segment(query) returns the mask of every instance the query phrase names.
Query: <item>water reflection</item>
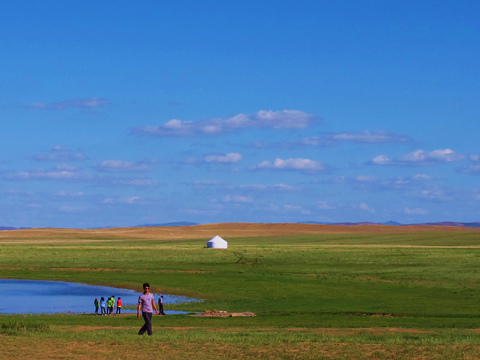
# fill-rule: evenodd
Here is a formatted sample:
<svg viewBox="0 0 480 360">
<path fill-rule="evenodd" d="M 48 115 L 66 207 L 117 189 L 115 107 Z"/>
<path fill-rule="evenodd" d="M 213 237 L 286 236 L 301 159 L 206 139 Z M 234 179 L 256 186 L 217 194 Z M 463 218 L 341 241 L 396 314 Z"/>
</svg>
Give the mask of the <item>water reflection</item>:
<svg viewBox="0 0 480 360">
<path fill-rule="evenodd" d="M 113 295 L 117 299 L 121 297 L 123 304 L 122 313 L 132 313 L 137 310 L 127 310 L 124 306 L 131 305 L 136 306 L 140 293 L 133 290 L 115 288 L 111 287 L 56 281 L 22 280 L 10 279 L 0 279 L 0 314 L 9 314 L 76 313 L 94 313 L 94 298 L 100 299 L 102 296 L 106 299 Z M 197 302 L 202 300 L 178 296 L 163 294 L 164 296 L 164 302 L 167 314 L 177 314 L 182 312 L 168 310 L 168 304 L 187 302 Z M 154 294 L 157 303 L 160 294 Z"/>
</svg>

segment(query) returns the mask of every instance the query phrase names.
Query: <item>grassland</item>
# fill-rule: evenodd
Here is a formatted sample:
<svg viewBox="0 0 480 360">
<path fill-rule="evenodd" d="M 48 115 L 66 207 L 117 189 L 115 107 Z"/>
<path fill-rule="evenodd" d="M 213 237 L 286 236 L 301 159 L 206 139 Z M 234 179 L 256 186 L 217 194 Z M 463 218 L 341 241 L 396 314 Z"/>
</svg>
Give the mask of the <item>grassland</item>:
<svg viewBox="0 0 480 360">
<path fill-rule="evenodd" d="M 93 230 L 35 229 L 0 232 L 0 278 L 60 280 L 138 289 L 144 281 L 150 282 L 153 292 L 183 295 L 201 298 L 205 302 L 174 305 L 174 309 L 196 312 L 215 309 L 235 312 L 252 311 L 258 316 L 251 318 L 204 318 L 185 315 L 174 315 L 154 318 L 154 335 L 149 338 L 135 335 L 142 323 L 132 315 L 101 317 L 90 315 L 0 315 L 0 352 L 8 359 L 27 357 L 42 359 L 60 358 L 134 359 L 149 356 L 163 356 L 172 359 L 259 359 L 480 359 L 480 230 L 446 227 L 334 226 L 287 224 L 214 224 L 210 225 L 169 228 L 137 228 Z M 204 248 L 207 239 L 218 234 L 229 241 L 229 250 L 214 250 Z"/>
</svg>

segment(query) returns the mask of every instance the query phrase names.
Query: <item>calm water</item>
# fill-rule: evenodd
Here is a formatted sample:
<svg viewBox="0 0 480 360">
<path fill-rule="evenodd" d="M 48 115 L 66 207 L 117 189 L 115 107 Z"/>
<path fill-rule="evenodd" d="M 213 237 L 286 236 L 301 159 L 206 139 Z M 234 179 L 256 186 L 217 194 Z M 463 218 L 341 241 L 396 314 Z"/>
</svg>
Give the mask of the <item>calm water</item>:
<svg viewBox="0 0 480 360">
<path fill-rule="evenodd" d="M 112 295 L 117 299 L 121 297 L 123 304 L 122 313 L 132 313 L 137 310 L 128 310 L 124 308 L 127 305 L 137 305 L 140 293 L 133 290 L 66 282 L 54 281 L 22 280 L 10 279 L 0 279 L 0 314 L 17 314 L 66 313 L 94 313 L 94 299 L 104 297 L 106 301 Z M 177 314 L 182 312 L 168 310 L 168 305 L 171 304 L 185 302 L 197 302 L 202 300 L 164 294 L 164 307 L 167 314 Z M 154 294 L 157 304 L 160 294 Z"/>
</svg>

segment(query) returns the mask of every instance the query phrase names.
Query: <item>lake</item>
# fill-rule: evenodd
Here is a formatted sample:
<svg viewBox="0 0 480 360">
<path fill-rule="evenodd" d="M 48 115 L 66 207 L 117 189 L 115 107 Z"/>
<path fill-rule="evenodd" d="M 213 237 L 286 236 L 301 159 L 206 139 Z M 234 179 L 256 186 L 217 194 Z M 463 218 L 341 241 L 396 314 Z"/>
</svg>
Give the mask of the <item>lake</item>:
<svg viewBox="0 0 480 360">
<path fill-rule="evenodd" d="M 122 313 L 135 313 L 137 310 L 126 310 L 125 306 L 130 305 L 137 306 L 139 293 L 133 290 L 102 286 L 56 281 L 25 280 L 9 279 L 0 279 L 0 314 L 38 314 L 69 313 L 81 314 L 82 313 L 94 313 L 94 299 L 104 297 L 106 301 L 112 295 L 117 299 L 121 297 L 123 304 Z M 169 304 L 188 302 L 199 302 L 201 300 L 179 296 L 164 294 L 154 294 L 157 303 L 160 295 L 164 295 L 164 306 L 166 314 L 178 314 L 187 312 L 172 311 L 167 309 Z"/>
</svg>

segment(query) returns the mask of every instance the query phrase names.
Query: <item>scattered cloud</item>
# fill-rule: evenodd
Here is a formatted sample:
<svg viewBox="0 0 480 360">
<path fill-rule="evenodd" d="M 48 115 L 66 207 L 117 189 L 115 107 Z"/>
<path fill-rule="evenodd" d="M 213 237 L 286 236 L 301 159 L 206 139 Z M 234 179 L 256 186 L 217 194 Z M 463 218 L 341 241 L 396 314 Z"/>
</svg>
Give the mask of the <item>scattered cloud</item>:
<svg viewBox="0 0 480 360">
<path fill-rule="evenodd" d="M 349 132 L 334 134 L 328 134 L 326 138 L 332 142 L 344 142 L 367 143 L 388 143 L 403 142 L 407 142 L 412 141 L 407 136 L 396 134 L 386 131 L 373 131 L 368 130 L 361 132 Z"/>
<path fill-rule="evenodd" d="M 60 190 L 56 194 L 56 196 L 63 197 L 82 197 L 85 195 L 84 193 L 80 191 L 81 192 L 76 192 Z"/>
<path fill-rule="evenodd" d="M 19 190 L 14 189 L 10 189 L 2 192 L 7 195 L 29 197 L 35 194 L 31 191 Z"/>
<path fill-rule="evenodd" d="M 459 169 L 460 172 L 462 173 L 475 175 L 479 175 L 480 173 L 480 155 L 476 154 L 473 154 L 468 157 L 468 159 L 470 162 L 470 164 L 466 166 Z"/>
<path fill-rule="evenodd" d="M 23 106 L 32 109 L 40 109 L 38 110 L 49 109 L 62 110 L 70 108 L 77 108 L 85 110 L 92 110 L 96 108 L 105 106 L 110 104 L 109 101 L 103 98 L 85 98 L 81 99 L 72 99 L 64 100 L 52 103 L 40 102 L 34 102 Z"/>
<path fill-rule="evenodd" d="M 61 212 L 67 212 L 67 213 L 83 211 L 84 209 L 82 207 L 66 206 L 62 206 L 60 209 Z"/>
<path fill-rule="evenodd" d="M 115 185 L 134 186 L 139 187 L 158 186 L 158 181 L 150 179 L 116 179 L 111 181 L 112 184 Z"/>
<path fill-rule="evenodd" d="M 80 152 L 73 151 L 65 147 L 57 145 L 48 152 L 36 155 L 32 157 L 34 160 L 39 161 L 65 162 L 78 161 L 85 160 L 85 156 Z"/>
<path fill-rule="evenodd" d="M 255 168 L 262 169 L 289 170 L 310 171 L 320 171 L 326 168 L 319 162 L 309 159 L 296 158 L 284 159 L 277 158 L 274 162 L 264 161 Z"/>
<path fill-rule="evenodd" d="M 268 208 L 269 211 L 280 213 L 300 213 L 304 215 L 307 215 L 311 213 L 311 211 L 307 209 L 304 209 L 302 206 L 289 204 L 279 205 L 271 204 Z"/>
<path fill-rule="evenodd" d="M 253 202 L 253 200 L 250 196 L 232 195 L 228 195 L 222 198 L 224 202 L 243 203 L 249 203 Z"/>
<path fill-rule="evenodd" d="M 332 207 L 327 201 L 318 201 L 317 204 L 317 208 L 323 210 L 328 210 L 333 209 L 333 205 Z"/>
<path fill-rule="evenodd" d="M 431 186 L 430 188 L 422 190 L 419 195 L 416 196 L 422 200 L 437 201 L 445 202 L 443 201 L 449 201 L 453 200 L 453 196 L 444 190 L 436 186 Z"/>
<path fill-rule="evenodd" d="M 463 160 L 465 156 L 457 153 L 453 150 L 448 148 L 446 149 L 436 150 L 428 152 L 420 149 L 405 155 L 397 159 L 392 159 L 384 155 L 379 155 L 372 159 L 369 163 L 375 165 L 405 166 L 428 165 L 432 165 L 442 163 L 449 163 Z"/>
<path fill-rule="evenodd" d="M 244 190 L 253 191 L 265 192 L 268 191 L 274 192 L 281 191 L 294 191 L 301 190 L 297 187 L 296 187 L 286 184 L 271 184 L 273 185 L 265 184 L 251 184 L 247 185 L 243 185 L 239 187 Z"/>
<path fill-rule="evenodd" d="M 139 202 L 140 198 L 139 196 L 130 196 L 132 197 L 113 198 L 107 198 L 103 200 L 102 199 L 102 203 L 107 204 L 134 204 L 138 202 Z"/>
<path fill-rule="evenodd" d="M 425 186 L 426 182 L 432 179 L 430 176 L 419 174 L 411 176 L 400 176 L 383 179 L 376 176 L 364 175 L 360 175 L 354 178 L 350 179 L 346 179 L 345 183 L 350 183 L 353 187 L 358 188 L 374 190 L 410 190 Z"/>
<path fill-rule="evenodd" d="M 295 141 L 274 142 L 262 141 L 257 141 L 250 145 L 251 147 L 258 148 L 283 148 L 312 147 L 331 147 L 337 145 L 342 142 L 349 142 L 367 144 L 403 143 L 411 142 L 412 141 L 409 137 L 385 131 L 370 130 L 366 130 L 362 132 L 331 133 L 314 136 L 305 137 Z"/>
<path fill-rule="evenodd" d="M 470 165 L 469 165 L 460 169 L 460 172 L 467 174 L 479 175 L 480 173 L 480 165 L 472 164 Z"/>
<path fill-rule="evenodd" d="M 116 160 L 106 160 L 94 166 L 94 168 L 99 171 L 106 172 L 143 172 L 152 170 L 152 161 L 146 162 L 147 161 L 141 162 L 130 161 Z"/>
<path fill-rule="evenodd" d="M 213 136 L 220 135 L 227 132 L 236 131 L 248 128 L 292 129 L 303 129 L 308 127 L 316 119 L 313 115 L 297 110 L 269 111 L 262 110 L 254 114 L 248 115 L 244 114 L 240 114 L 227 118 L 217 118 L 194 121 L 188 121 L 173 119 L 159 126 L 138 126 L 131 129 L 131 134 L 161 137 L 181 137 L 204 136 Z"/>
<path fill-rule="evenodd" d="M 62 170 L 35 170 L 33 171 L 27 171 L 10 174 L 5 177 L 8 180 L 75 180 L 91 178 L 90 174 L 86 174 L 78 172 Z"/>
<path fill-rule="evenodd" d="M 362 202 L 357 206 L 359 210 L 365 211 L 370 213 L 374 213 L 376 212 L 374 208 L 370 207 L 369 205 L 364 202 Z"/>
<path fill-rule="evenodd" d="M 429 213 L 429 211 L 425 209 L 419 208 L 411 208 L 405 207 L 404 212 L 409 215 L 428 215 Z"/>
<path fill-rule="evenodd" d="M 242 158 L 242 155 L 238 153 L 228 153 L 224 155 L 208 155 L 204 157 L 204 161 L 208 163 L 235 163 L 239 162 Z"/>
</svg>

